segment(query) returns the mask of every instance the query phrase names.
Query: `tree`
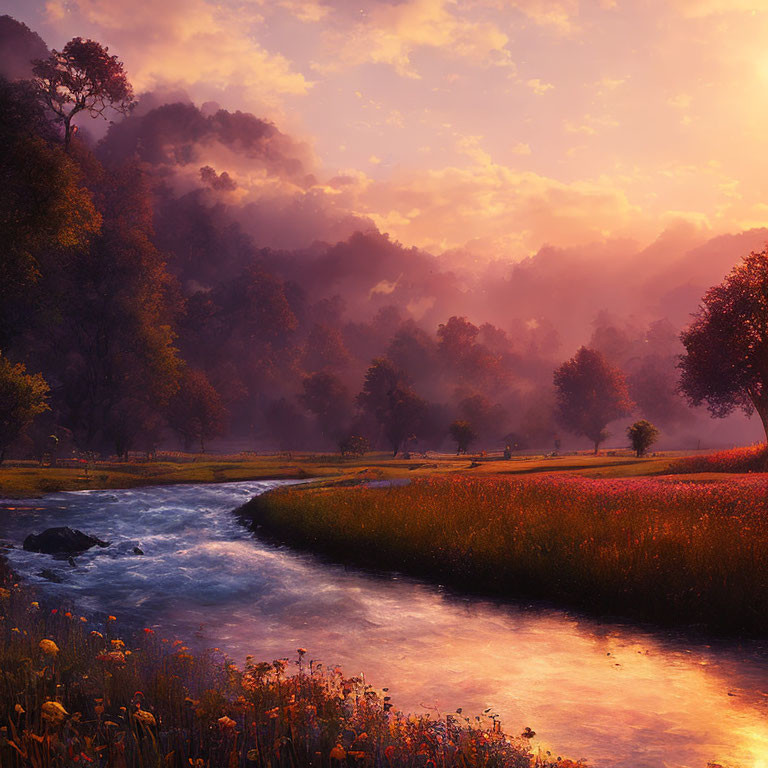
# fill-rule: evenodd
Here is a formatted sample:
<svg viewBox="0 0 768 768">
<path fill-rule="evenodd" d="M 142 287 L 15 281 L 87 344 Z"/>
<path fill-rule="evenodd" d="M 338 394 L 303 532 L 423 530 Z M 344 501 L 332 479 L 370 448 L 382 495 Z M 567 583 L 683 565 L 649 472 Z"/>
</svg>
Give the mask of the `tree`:
<svg viewBox="0 0 768 768">
<path fill-rule="evenodd" d="M 721 283 L 707 291 L 691 324 L 680 336 L 686 351 L 679 363 L 681 374 L 679 386 L 681 392 L 694 407 L 705 403 L 714 417 L 722 418 L 739 408 L 749 416 L 756 411 L 761 419 L 768 441 L 768 249 L 758 253 L 750 253 Z"/>
<path fill-rule="evenodd" d="M 23 364 L 13 364 L 0 353 L 0 464 L 2 464 L 8 446 L 17 439 L 26 427 L 30 425 L 36 416 L 49 409 L 47 402 L 49 387 L 41 374 L 28 375 Z"/>
<path fill-rule="evenodd" d="M 628 415 L 633 407 L 624 375 L 621 371 L 609 365 L 600 352 L 582 346 L 573 358 L 562 364 L 553 374 L 557 401 L 557 416 L 563 427 L 574 434 L 588 437 L 594 445 L 594 453 L 598 453 L 599 445 L 609 436 L 604 427 L 613 420 Z"/>
<path fill-rule="evenodd" d="M 492 404 L 484 395 L 476 394 L 463 398 L 458 404 L 458 414 L 460 419 L 471 424 L 476 434 L 474 439 L 481 439 L 481 445 L 491 440 L 495 442 L 507 427 L 508 415 L 504 407 L 498 403 Z"/>
<path fill-rule="evenodd" d="M 427 411 L 427 404 L 410 389 L 402 371 L 398 370 L 388 358 L 378 358 L 373 360 L 366 373 L 363 388 L 356 399 L 361 408 L 374 417 L 379 424 L 386 440 L 396 456 L 402 445 L 406 440 L 420 431 Z"/>
<path fill-rule="evenodd" d="M 427 403 L 406 387 L 397 387 L 388 394 L 388 408 L 380 414 L 385 436 L 395 456 L 407 440 L 418 436 L 427 410 Z"/>
<path fill-rule="evenodd" d="M 470 423 L 464 420 L 457 420 L 452 422 L 449 428 L 450 435 L 457 444 L 457 454 L 466 453 L 471 443 L 475 440 L 477 436 Z"/>
<path fill-rule="evenodd" d="M 199 443 L 201 451 L 205 453 L 205 443 L 223 433 L 227 417 L 227 413 L 219 395 L 202 371 L 192 369 L 184 371 L 178 392 L 171 398 L 168 409 L 168 423 L 183 442 L 185 450 L 189 451 L 195 443 Z"/>
<path fill-rule="evenodd" d="M 365 411 L 378 418 L 379 414 L 388 409 L 390 404 L 389 397 L 391 392 L 400 386 L 406 386 L 405 374 L 399 369 L 387 358 L 382 357 L 373 359 L 366 372 L 362 391 L 356 397 L 357 404 Z"/>
<path fill-rule="evenodd" d="M 654 442 L 656 442 L 660 433 L 658 429 L 647 420 L 640 420 L 631 425 L 627 430 L 627 434 L 636 453 L 637 457 L 643 456 Z"/>
<path fill-rule="evenodd" d="M 351 434 L 339 440 L 339 448 L 342 458 L 349 456 L 362 457 L 370 450 L 370 445 L 367 437 Z"/>
<path fill-rule="evenodd" d="M 133 166 L 105 171 L 94 161 L 93 175 L 103 220 L 101 232 L 88 247 L 75 250 L 66 258 L 50 264 L 40 283 L 57 321 L 48 327 L 39 343 L 45 347 L 47 369 L 56 371 L 61 385 L 56 388 L 66 425 L 72 429 L 79 448 L 98 451 L 113 449 L 122 455 L 136 442 L 138 420 L 152 417 L 152 410 L 163 409 L 178 388 L 181 365 L 174 343 L 173 325 L 178 309 L 172 282 L 162 255 L 152 242 L 152 208 L 145 176 Z"/>
<path fill-rule="evenodd" d="M 326 369 L 331 370 L 338 370 L 346 366 L 350 360 L 350 355 L 345 346 L 340 329 L 323 324 L 315 323 L 308 334 L 303 359 L 303 363 L 305 370 L 313 372 Z"/>
<path fill-rule="evenodd" d="M 95 209 L 90 193 L 82 186 L 82 175 L 75 162 L 51 142 L 54 137 L 41 106 L 35 100 L 33 92 L 28 83 L 12 83 L 0 78 L 0 229 L 3 238 L 0 253 L 0 348 L 7 349 L 16 335 L 28 330 L 31 311 L 39 297 L 34 290 L 45 270 L 44 258 L 57 262 L 74 250 L 85 246 L 99 230 L 102 219 Z"/>
<path fill-rule="evenodd" d="M 298 397 L 303 405 L 315 416 L 322 435 L 326 442 L 336 441 L 345 428 L 350 415 L 351 407 L 349 392 L 341 380 L 336 376 L 327 372 L 318 372 L 306 377 L 303 381 L 303 393 Z"/>
<path fill-rule="evenodd" d="M 92 117 L 102 117 L 107 120 L 105 113 L 110 109 L 126 115 L 133 106 L 133 91 L 124 71 L 124 66 L 116 56 L 110 56 L 107 48 L 95 41 L 76 37 L 65 45 L 62 51 L 53 50 L 49 58 L 35 60 L 33 67 L 34 80 L 40 98 L 53 112 L 64 127 L 64 147 L 68 151 L 73 131 L 72 120 L 79 112 L 85 112 Z"/>
</svg>

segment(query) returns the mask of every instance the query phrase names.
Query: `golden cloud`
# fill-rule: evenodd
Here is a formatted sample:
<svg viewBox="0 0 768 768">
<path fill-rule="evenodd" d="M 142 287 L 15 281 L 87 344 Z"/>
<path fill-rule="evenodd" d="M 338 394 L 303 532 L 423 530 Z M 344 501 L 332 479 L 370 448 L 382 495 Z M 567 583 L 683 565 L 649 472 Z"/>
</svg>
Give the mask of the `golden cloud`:
<svg viewBox="0 0 768 768">
<path fill-rule="evenodd" d="M 366 63 L 378 63 L 390 65 L 403 77 L 419 78 L 411 58 L 415 51 L 424 48 L 443 51 L 448 55 L 472 60 L 478 63 L 513 67 L 509 52 L 505 49 L 509 38 L 492 22 L 470 20 L 458 12 L 459 5 L 449 0 L 406 0 L 399 4 L 379 3 L 369 4 L 351 30 L 347 26 L 328 35 L 328 49 L 334 51 L 334 59 L 316 66 L 327 71 Z"/>
<path fill-rule="evenodd" d="M 160 3 L 147 0 L 136 0 L 130 3 L 116 3 L 109 0 L 48 0 L 45 10 L 50 20 L 101 40 L 109 45 L 125 62 L 131 79 L 137 91 L 150 90 L 161 85 L 179 85 L 190 88 L 201 83 L 208 89 L 239 89 L 251 101 L 274 106 L 283 94 L 304 94 L 311 85 L 284 55 L 269 53 L 253 39 L 252 31 L 260 25 L 261 17 L 255 13 L 227 13 L 217 4 L 203 0 L 164 0 Z"/>
</svg>

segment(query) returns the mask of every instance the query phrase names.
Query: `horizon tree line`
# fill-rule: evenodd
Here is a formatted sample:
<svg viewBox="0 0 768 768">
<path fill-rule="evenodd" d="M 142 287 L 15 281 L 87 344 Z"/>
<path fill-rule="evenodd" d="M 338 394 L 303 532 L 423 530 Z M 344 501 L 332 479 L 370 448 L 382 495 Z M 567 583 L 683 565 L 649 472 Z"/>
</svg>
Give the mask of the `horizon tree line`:
<svg viewBox="0 0 768 768">
<path fill-rule="evenodd" d="M 624 331 L 599 318 L 592 340 L 554 371 L 551 403 L 545 384 L 552 364 L 537 351 L 522 352 L 503 329 L 453 315 L 432 334 L 391 307 L 366 324 L 343 320 L 343 299 L 335 295 L 310 303 L 301 286 L 275 272 L 272 255 L 254 249 L 245 237 L 233 242 L 246 266 L 201 289 L 202 258 L 215 258 L 219 232 L 199 208 L 198 221 L 212 243 L 194 263 L 175 260 L 179 223 L 168 224 L 167 191 L 153 186 L 135 158 L 117 164 L 79 139 L 72 120 L 80 113 L 97 117 L 130 112 L 134 96 L 121 62 L 96 42 L 77 38 L 34 64 L 32 81 L 0 81 L 0 141 L 4 183 L 0 187 L 0 222 L 6 235 L 0 265 L 0 458 L 25 435 L 36 454 L 53 441 L 96 452 L 155 451 L 171 430 L 186 449 L 201 448 L 228 431 L 265 436 L 282 446 L 313 441 L 353 454 L 367 444 L 397 452 L 416 443 L 439 446 L 450 434 L 462 453 L 474 443 L 540 446 L 555 439 L 558 426 L 591 442 L 596 452 L 607 437 L 606 425 L 638 409 L 652 419 L 680 420 L 682 396 L 694 407 L 705 403 L 714 417 L 757 411 L 768 434 L 767 253 L 751 254 L 719 285 L 708 291 L 691 326 L 682 333 L 679 394 L 670 378 L 677 333 L 660 321 L 647 330 L 652 353 L 620 359 L 633 342 Z"/>
</svg>

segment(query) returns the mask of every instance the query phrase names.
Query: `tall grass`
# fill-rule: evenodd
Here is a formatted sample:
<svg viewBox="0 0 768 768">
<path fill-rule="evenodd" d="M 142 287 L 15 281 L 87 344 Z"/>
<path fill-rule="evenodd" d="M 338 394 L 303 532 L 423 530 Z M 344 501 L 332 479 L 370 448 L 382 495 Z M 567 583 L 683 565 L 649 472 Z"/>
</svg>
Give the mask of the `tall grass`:
<svg viewBox="0 0 768 768">
<path fill-rule="evenodd" d="M 5 768 L 72 768 L 83 766 L 126 768 L 523 768 L 555 765 L 551 760 L 532 755 L 524 739 L 506 737 L 494 717 L 466 719 L 457 714 L 442 718 L 405 716 L 394 710 L 388 697 L 355 678 L 311 661 L 300 648 L 295 659 L 260 664 L 249 658 L 241 670 L 217 650 L 197 655 L 177 640 L 172 642 L 147 629 L 132 640 L 120 632 L 120 621 L 111 616 L 105 625 L 96 625 L 68 610 L 44 608 L 23 586 L 8 584 L 0 588 L 0 767 Z M 561 761 L 556 765 L 577 767 L 576 763 Z"/>
<path fill-rule="evenodd" d="M 529 479 L 477 478 L 437 478 L 392 488 L 281 489 L 256 498 L 242 512 L 266 531 L 284 540 L 359 565 L 399 570 L 459 587 L 512 596 L 537 596 L 654 621 L 699 622 L 728 631 L 768 632 L 768 478 L 746 478 L 741 482 L 694 484 L 652 479 L 615 480 L 549 476 Z"/>
<path fill-rule="evenodd" d="M 739 473 L 762 472 L 768 471 L 768 444 L 760 443 L 754 445 L 716 452 L 700 456 L 690 456 L 675 460 L 670 465 L 668 471 L 675 474 L 704 473 Z"/>
</svg>

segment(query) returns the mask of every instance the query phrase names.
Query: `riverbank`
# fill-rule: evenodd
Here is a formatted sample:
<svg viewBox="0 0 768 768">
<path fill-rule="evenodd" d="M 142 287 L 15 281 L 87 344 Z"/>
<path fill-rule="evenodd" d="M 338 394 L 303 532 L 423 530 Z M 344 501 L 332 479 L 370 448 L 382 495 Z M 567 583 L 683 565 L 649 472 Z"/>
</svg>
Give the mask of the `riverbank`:
<svg viewBox="0 0 768 768">
<path fill-rule="evenodd" d="M 244 668 L 239 668 L 217 649 L 197 655 L 179 640 L 161 637 L 148 627 L 132 638 L 123 633 L 119 616 L 98 624 L 70 609 L 42 605 L 31 590 L 17 583 L 0 558 L 0 764 L 6 768 L 51 765 L 97 765 L 121 768 L 161 765 L 171 768 L 211 768 L 257 766 L 261 768 L 436 768 L 480 768 L 491 764 L 503 768 L 575 768 L 582 763 L 531 754 L 527 740 L 532 731 L 516 737 L 504 734 L 495 714 L 472 719 L 458 714 L 442 716 L 406 716 L 396 710 L 385 690 L 377 692 L 360 677 L 346 677 L 340 669 L 326 670 L 299 648 L 295 658 L 256 663 L 250 656 Z"/>
<path fill-rule="evenodd" d="M 530 474 L 544 472 L 564 472 L 609 477 L 654 475 L 665 473 L 680 454 L 673 453 L 638 459 L 629 452 L 613 452 L 599 456 L 583 453 L 554 456 L 517 456 L 507 461 L 497 455 L 460 457 L 449 454 L 430 454 L 409 459 L 393 458 L 387 454 L 369 454 L 364 457 L 343 460 L 338 454 L 288 454 L 219 456 L 199 454 L 177 454 L 153 460 L 73 462 L 71 466 L 42 467 L 36 462 L 6 462 L 0 469 L 0 498 L 35 498 L 51 492 L 93 489 L 112 489 L 184 483 L 211 483 L 250 480 L 333 478 L 355 481 L 381 480 L 457 474 L 484 475 Z"/>
<path fill-rule="evenodd" d="M 697 624 L 719 632 L 761 634 L 768 633 L 768 478 L 757 476 L 699 483 L 647 478 L 613 480 L 549 475 L 532 478 L 433 478 L 398 487 L 376 488 L 357 487 L 283 488 L 255 498 L 240 513 L 275 539 L 358 566 L 406 573 L 463 590 L 519 598 L 541 598 L 599 613 L 667 624 Z"/>
</svg>

